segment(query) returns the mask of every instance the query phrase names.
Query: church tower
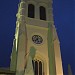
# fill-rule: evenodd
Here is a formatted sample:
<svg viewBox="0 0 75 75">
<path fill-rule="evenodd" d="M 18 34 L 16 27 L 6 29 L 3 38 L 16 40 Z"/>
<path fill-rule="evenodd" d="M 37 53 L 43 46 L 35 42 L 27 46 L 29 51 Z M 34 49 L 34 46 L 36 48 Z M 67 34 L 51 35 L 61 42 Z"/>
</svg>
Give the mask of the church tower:
<svg viewBox="0 0 75 75">
<path fill-rule="evenodd" d="M 16 75 L 63 75 L 62 63 L 60 49 L 60 43 L 58 39 L 58 38 L 54 24 L 52 9 L 52 0 L 21 0 L 18 6 L 18 12 L 16 16 L 17 16 L 16 26 L 15 37 L 13 43 L 13 47 L 11 55 L 11 59 L 10 68 L 11 71 L 16 71 Z"/>
</svg>

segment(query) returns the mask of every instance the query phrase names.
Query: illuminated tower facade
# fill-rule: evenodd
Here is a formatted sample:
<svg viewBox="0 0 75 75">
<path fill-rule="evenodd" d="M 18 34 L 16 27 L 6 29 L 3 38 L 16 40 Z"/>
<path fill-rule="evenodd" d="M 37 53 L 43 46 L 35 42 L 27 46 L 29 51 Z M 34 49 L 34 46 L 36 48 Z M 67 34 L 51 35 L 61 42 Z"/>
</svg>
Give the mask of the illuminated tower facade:
<svg viewBox="0 0 75 75">
<path fill-rule="evenodd" d="M 13 43 L 13 47 L 12 51 L 11 58 L 10 70 L 12 71 L 16 71 L 16 75 L 63 75 L 62 63 L 60 49 L 60 42 L 59 42 L 56 30 L 54 24 L 52 9 L 52 0 L 21 0 L 18 6 L 18 12 L 16 16 L 17 16 L 16 26 L 15 37 Z"/>
</svg>

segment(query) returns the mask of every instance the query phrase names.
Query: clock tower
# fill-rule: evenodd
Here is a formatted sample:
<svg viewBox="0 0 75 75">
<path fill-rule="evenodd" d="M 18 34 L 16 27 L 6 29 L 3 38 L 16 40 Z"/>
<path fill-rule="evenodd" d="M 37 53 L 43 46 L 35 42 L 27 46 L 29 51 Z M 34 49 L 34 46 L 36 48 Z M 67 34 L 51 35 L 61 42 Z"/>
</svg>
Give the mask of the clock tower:
<svg viewBox="0 0 75 75">
<path fill-rule="evenodd" d="M 59 42 L 56 30 L 54 24 L 52 9 L 52 0 L 21 0 L 18 6 L 18 12 L 16 16 L 17 16 L 16 26 L 15 37 L 13 42 L 13 46 L 11 56 L 10 70 L 12 71 L 16 71 L 16 75 L 63 75 L 62 63 L 60 49 L 60 42 Z"/>
</svg>

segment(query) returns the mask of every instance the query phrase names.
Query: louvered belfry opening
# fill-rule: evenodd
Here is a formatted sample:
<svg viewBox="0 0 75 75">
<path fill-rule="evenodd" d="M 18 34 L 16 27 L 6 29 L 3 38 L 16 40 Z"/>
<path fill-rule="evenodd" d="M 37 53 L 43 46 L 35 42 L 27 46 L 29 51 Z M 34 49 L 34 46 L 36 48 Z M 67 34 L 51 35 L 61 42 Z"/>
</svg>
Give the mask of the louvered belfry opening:
<svg viewBox="0 0 75 75">
<path fill-rule="evenodd" d="M 39 7 L 40 11 L 40 19 L 42 20 L 46 20 L 46 11 L 45 7 L 41 6 Z"/>
<path fill-rule="evenodd" d="M 34 75 L 43 75 L 44 72 L 43 67 L 43 62 L 42 62 L 38 60 L 32 60 L 33 67 L 34 73 Z"/>
<path fill-rule="evenodd" d="M 33 4 L 29 4 L 28 7 L 28 17 L 33 18 L 34 18 L 35 14 L 34 16 L 35 12 L 35 8 Z"/>
</svg>

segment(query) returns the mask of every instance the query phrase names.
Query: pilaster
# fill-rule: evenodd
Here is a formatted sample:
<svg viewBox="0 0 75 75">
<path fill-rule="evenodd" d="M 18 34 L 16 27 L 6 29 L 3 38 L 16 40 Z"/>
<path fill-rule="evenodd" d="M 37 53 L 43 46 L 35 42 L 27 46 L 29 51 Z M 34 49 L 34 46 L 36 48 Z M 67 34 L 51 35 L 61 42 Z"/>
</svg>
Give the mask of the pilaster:
<svg viewBox="0 0 75 75">
<path fill-rule="evenodd" d="M 55 62 L 55 55 L 54 51 L 53 38 L 52 26 L 49 22 L 48 25 L 48 51 L 49 63 L 49 74 L 52 75 L 56 75 L 56 71 Z"/>
</svg>

